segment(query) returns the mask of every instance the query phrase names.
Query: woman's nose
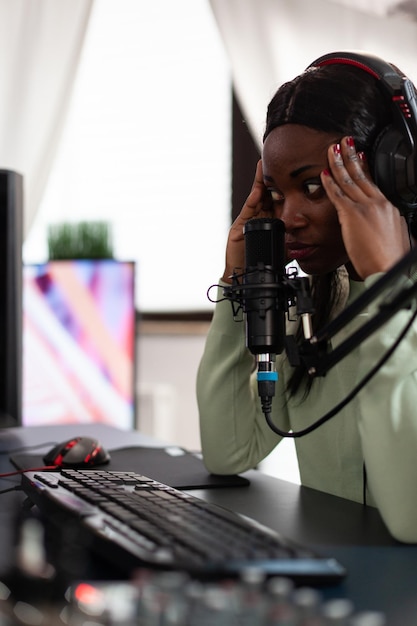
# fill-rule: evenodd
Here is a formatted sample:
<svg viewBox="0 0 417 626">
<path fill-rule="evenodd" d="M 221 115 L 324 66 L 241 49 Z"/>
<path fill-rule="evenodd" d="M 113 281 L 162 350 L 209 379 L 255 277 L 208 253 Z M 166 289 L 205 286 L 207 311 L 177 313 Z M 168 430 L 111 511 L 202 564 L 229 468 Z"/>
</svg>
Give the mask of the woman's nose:
<svg viewBox="0 0 417 626">
<path fill-rule="evenodd" d="M 297 228 L 301 228 L 307 224 L 307 220 L 303 210 L 303 202 L 298 198 L 286 198 L 282 204 L 278 205 L 274 208 L 274 216 L 283 221 L 287 232 Z"/>
</svg>

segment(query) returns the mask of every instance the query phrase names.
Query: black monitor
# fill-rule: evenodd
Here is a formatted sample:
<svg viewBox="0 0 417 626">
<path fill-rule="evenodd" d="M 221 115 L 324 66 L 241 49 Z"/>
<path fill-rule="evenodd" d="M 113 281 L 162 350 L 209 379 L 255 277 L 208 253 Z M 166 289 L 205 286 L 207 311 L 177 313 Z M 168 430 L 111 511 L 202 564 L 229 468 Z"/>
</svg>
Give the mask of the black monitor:
<svg viewBox="0 0 417 626">
<path fill-rule="evenodd" d="M 22 387 L 22 251 L 23 229 L 23 177 L 16 172 L 7 170 L 0 170 L 0 427 L 21 426 Z"/>
</svg>

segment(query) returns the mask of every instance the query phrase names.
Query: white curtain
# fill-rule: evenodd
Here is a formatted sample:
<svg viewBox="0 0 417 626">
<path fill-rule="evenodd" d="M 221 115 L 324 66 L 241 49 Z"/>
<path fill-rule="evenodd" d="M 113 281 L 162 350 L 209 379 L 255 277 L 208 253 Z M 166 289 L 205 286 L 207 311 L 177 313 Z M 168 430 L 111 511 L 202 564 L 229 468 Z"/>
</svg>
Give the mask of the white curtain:
<svg viewBox="0 0 417 626">
<path fill-rule="evenodd" d="M 416 15 L 400 12 L 392 14 L 395 2 L 384 2 L 385 14 L 375 11 L 372 4 L 363 2 L 363 10 L 358 10 L 359 0 L 354 3 L 356 8 L 346 6 L 339 0 L 209 0 L 231 63 L 235 91 L 246 120 L 255 140 L 260 146 L 267 104 L 280 84 L 300 73 L 309 63 L 322 54 L 341 49 L 358 49 L 372 52 L 396 64 L 413 80 L 417 82 L 417 26 Z M 404 7 L 406 3 L 399 3 Z"/>
<path fill-rule="evenodd" d="M 37 210 L 42 196 L 60 136 L 92 6 L 94 0 L 0 0 L 0 168 L 17 171 L 23 175 L 25 203 L 24 209 L 26 234 Z"/>
</svg>

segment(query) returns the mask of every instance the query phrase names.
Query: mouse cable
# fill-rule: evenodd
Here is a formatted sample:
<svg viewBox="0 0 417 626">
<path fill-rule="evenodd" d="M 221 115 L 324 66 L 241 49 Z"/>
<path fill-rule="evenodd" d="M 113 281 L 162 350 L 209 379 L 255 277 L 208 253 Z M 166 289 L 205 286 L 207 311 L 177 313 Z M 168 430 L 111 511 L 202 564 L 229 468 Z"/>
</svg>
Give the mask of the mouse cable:
<svg viewBox="0 0 417 626">
<path fill-rule="evenodd" d="M 262 397 L 261 399 L 263 412 L 268 425 L 272 431 L 281 436 L 287 438 L 297 438 L 308 434 L 316 429 L 332 418 L 344 408 L 362 389 L 375 375 L 397 348 L 413 324 L 417 316 L 417 309 L 408 321 L 391 347 L 385 352 L 381 358 L 343 400 L 327 413 L 308 427 L 299 431 L 283 431 L 276 426 L 271 420 L 272 397 Z"/>
<path fill-rule="evenodd" d="M 18 470 L 6 473 L 0 473 L 0 479 L 21 474 L 24 474 L 25 472 L 34 471 L 51 471 L 55 470 L 55 471 L 60 469 L 58 465 L 55 465 L 51 466 L 45 466 L 32 468 L 28 468 L 20 470 Z"/>
</svg>

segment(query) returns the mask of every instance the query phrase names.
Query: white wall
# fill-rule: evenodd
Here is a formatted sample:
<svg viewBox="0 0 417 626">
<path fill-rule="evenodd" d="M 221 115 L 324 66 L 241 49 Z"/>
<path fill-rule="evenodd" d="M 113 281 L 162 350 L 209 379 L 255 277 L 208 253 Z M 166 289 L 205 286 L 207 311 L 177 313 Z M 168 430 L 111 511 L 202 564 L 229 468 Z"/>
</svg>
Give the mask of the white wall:
<svg viewBox="0 0 417 626">
<path fill-rule="evenodd" d="M 147 434 L 152 435 L 164 441 L 184 447 L 190 450 L 200 450 L 200 443 L 198 413 L 195 390 L 197 368 L 203 352 L 208 323 L 186 322 L 154 323 L 146 322 L 139 324 L 138 335 L 138 345 L 137 391 L 138 399 L 137 428 Z M 259 469 L 267 474 L 298 483 L 300 482 L 293 440 L 287 439 L 261 463 Z"/>
<path fill-rule="evenodd" d="M 168 442 L 185 447 L 191 450 L 200 450 L 198 413 L 195 390 L 197 369 L 203 351 L 208 324 L 196 322 L 154 322 L 143 322 L 138 324 L 137 355 L 137 398 L 138 402 L 137 421 L 137 428 Z"/>
</svg>

